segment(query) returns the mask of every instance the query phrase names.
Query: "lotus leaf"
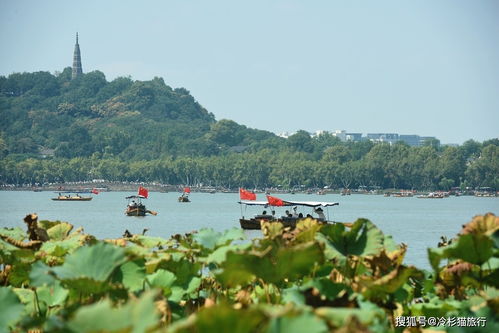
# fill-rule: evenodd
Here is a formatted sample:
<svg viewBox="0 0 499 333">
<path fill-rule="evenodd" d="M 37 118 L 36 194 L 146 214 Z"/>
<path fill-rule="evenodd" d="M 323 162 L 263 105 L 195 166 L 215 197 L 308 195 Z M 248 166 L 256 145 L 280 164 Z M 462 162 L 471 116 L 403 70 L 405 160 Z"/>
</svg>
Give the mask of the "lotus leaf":
<svg viewBox="0 0 499 333">
<path fill-rule="evenodd" d="M 0 235 L 8 236 L 9 237 L 16 240 L 21 241 L 22 241 L 28 238 L 27 237 L 26 231 L 25 231 L 18 227 L 14 227 L 16 228 L 0 228 Z"/>
<path fill-rule="evenodd" d="M 9 332 L 11 327 L 17 323 L 21 318 L 24 311 L 24 307 L 19 300 L 18 296 L 8 287 L 0 287 L 0 333 L 5 333 Z"/>
<path fill-rule="evenodd" d="M 236 310 L 226 305 L 223 304 L 211 307 L 204 308 L 193 317 L 177 323 L 170 328 L 170 331 L 178 333 L 185 332 L 222 332 L 245 333 L 250 333 L 262 331 L 266 324 L 267 320 L 266 316 L 260 310 L 251 308 L 247 310 Z"/>
<path fill-rule="evenodd" d="M 381 300 L 390 294 L 394 293 L 406 283 L 410 277 L 422 278 L 422 274 L 414 267 L 399 266 L 389 273 L 382 276 L 381 278 L 375 279 L 365 276 L 360 276 L 359 279 L 362 294 L 368 299 L 375 300 Z"/>
<path fill-rule="evenodd" d="M 177 279 L 175 275 L 171 272 L 161 269 L 160 269 L 154 273 L 147 276 L 147 280 L 150 286 L 154 287 L 158 287 L 164 289 L 170 288 L 176 280 Z"/>
<path fill-rule="evenodd" d="M 345 260 L 347 256 L 353 255 L 358 256 L 366 256 L 378 254 L 383 248 L 384 237 L 382 232 L 373 224 L 369 221 L 365 219 L 358 219 L 347 232 L 347 230 L 343 224 L 327 225 L 320 229 L 320 233 L 325 236 L 319 238 L 326 243 L 326 255 L 328 259 L 337 258 Z"/>
<path fill-rule="evenodd" d="M 97 281 L 106 281 L 115 268 L 122 264 L 125 260 L 124 249 L 102 242 L 97 244 L 92 246 L 85 246 L 81 247 L 71 254 L 67 256 L 65 262 L 62 266 L 53 268 L 53 270 L 60 279 L 65 280 L 83 278 L 88 278 Z"/>
<path fill-rule="evenodd" d="M 227 252 L 232 251 L 242 251 L 247 249 L 252 245 L 248 243 L 246 244 L 232 245 L 228 245 L 222 246 L 218 248 L 214 251 L 210 253 L 208 257 L 204 258 L 200 258 L 200 261 L 207 263 L 213 263 L 220 264 L 226 260 L 226 258 Z"/>
<path fill-rule="evenodd" d="M 325 322 L 317 317 L 310 313 L 305 313 L 300 315 L 293 317 L 286 316 L 273 318 L 270 322 L 267 332 L 272 333 L 300 333 L 304 332 L 311 333 L 328 332 L 328 328 Z"/>
<path fill-rule="evenodd" d="M 62 240 L 66 239 L 73 228 L 73 225 L 70 224 L 66 222 L 60 222 L 55 225 L 52 226 L 47 229 L 46 230 L 50 240 Z"/>
<path fill-rule="evenodd" d="M 120 279 L 123 284 L 129 291 L 133 292 L 141 290 L 144 288 L 144 281 L 146 276 L 145 269 L 145 260 L 141 259 L 138 259 L 133 261 L 128 261 L 119 267 L 119 271 Z"/>
<path fill-rule="evenodd" d="M 195 262 L 191 262 L 186 259 L 182 258 L 181 260 L 177 261 L 172 260 L 168 261 L 162 261 L 157 267 L 174 273 L 177 279 L 176 284 L 185 288 L 187 287 L 193 277 L 200 276 L 201 263 Z"/>
<path fill-rule="evenodd" d="M 201 279 L 198 277 L 193 277 L 187 284 L 186 286 L 179 286 L 175 285 L 171 287 L 171 294 L 172 295 L 168 296 L 168 300 L 175 302 L 179 302 L 183 299 L 185 295 L 188 295 L 197 291 L 201 284 Z M 193 298 L 198 298 L 196 297 L 190 297 Z"/>
<path fill-rule="evenodd" d="M 29 274 L 30 284 L 36 287 L 46 285 L 52 285 L 56 280 L 54 276 L 51 272 L 52 268 L 46 265 L 42 261 L 37 261 L 31 266 L 31 270 Z"/>
<path fill-rule="evenodd" d="M 154 303 L 155 294 L 151 291 L 142 295 L 140 299 L 134 301 L 130 301 L 121 307 L 114 307 L 108 299 L 92 305 L 81 307 L 77 310 L 73 318 L 69 322 L 68 327 L 75 332 L 127 332 L 140 333 L 145 332 L 158 324 L 158 315 Z"/>
<path fill-rule="evenodd" d="M 461 259 L 467 262 L 477 265 L 481 265 L 488 261 L 492 256 L 494 243 L 490 237 L 481 233 L 468 233 L 459 236 L 459 238 L 451 244 L 441 248 L 433 249 L 434 248 L 428 250 L 430 262 L 434 270 L 438 272 L 441 259 Z"/>
<path fill-rule="evenodd" d="M 295 286 L 285 289 L 282 290 L 282 303 L 286 304 L 287 303 L 293 303 L 297 305 L 305 305 L 305 297 L 302 292 L 301 288 L 298 288 L 300 287 L 293 285 Z"/>
<path fill-rule="evenodd" d="M 159 237 L 155 237 L 140 235 L 135 235 L 132 237 L 126 239 L 129 241 L 136 244 L 149 249 L 160 247 L 165 247 L 171 245 L 171 241 Z"/>
<path fill-rule="evenodd" d="M 357 308 L 344 308 L 338 307 L 332 308 L 328 307 L 324 307 L 316 309 L 316 314 L 321 317 L 331 322 L 334 327 L 343 327 L 354 317 L 363 325 L 369 326 L 381 324 L 387 328 L 388 326 L 386 313 L 380 308 L 376 306 L 369 306 L 371 307 Z M 385 331 L 389 331 L 386 328 Z"/>
<path fill-rule="evenodd" d="M 242 285 L 248 283 L 255 277 L 260 278 L 265 281 L 271 283 L 282 283 L 285 279 L 289 281 L 293 281 L 311 272 L 318 264 L 322 263 L 324 259 L 322 249 L 318 243 L 312 242 L 291 247 L 279 247 L 275 256 L 271 256 L 270 251 L 263 252 L 262 254 L 228 252 L 226 261 L 221 266 L 224 271 L 216 276 L 224 284 L 228 286 L 233 286 Z"/>
</svg>

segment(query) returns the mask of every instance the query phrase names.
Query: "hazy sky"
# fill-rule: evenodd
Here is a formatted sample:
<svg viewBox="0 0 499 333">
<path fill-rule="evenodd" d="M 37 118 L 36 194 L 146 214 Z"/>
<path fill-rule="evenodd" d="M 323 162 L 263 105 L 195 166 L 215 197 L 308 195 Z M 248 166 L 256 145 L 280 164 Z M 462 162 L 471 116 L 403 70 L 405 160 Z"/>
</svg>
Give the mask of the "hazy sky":
<svg viewBox="0 0 499 333">
<path fill-rule="evenodd" d="M 137 80 L 149 80 L 159 75 L 170 87 L 186 87 L 201 105 L 214 114 L 217 120 L 227 118 L 250 127 L 279 132 L 302 129 L 310 131 L 343 129 L 363 133 L 389 132 L 435 136 L 445 143 L 461 143 L 470 138 L 481 141 L 499 136 L 499 1 L 420 0 L 416 1 L 272 1 L 268 0 L 236 1 L 168 1 L 142 1 L 0 0 L 0 75 L 8 75 L 14 72 L 59 71 L 71 65 L 76 33 L 78 31 L 84 72 L 101 70 L 109 81 L 119 76 L 129 76 Z"/>
</svg>

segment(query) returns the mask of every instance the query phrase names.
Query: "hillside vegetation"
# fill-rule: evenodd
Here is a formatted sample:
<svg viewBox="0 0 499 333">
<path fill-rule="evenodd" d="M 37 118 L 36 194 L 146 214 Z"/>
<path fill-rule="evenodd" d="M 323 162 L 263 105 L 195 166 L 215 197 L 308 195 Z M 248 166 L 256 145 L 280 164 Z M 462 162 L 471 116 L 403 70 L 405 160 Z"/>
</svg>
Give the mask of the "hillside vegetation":
<svg viewBox="0 0 499 333">
<path fill-rule="evenodd" d="M 88 73 L 75 80 L 71 80 L 71 69 L 67 68 L 55 75 L 46 72 L 16 73 L 0 79 L 0 184 L 27 184 L 105 179 L 112 181 L 139 181 L 194 185 L 199 184 L 228 187 L 280 187 L 285 189 L 309 187 L 354 188 L 361 186 L 388 188 L 447 190 L 453 187 L 482 187 L 499 188 L 499 139 L 493 139 L 481 143 L 471 140 L 458 147 L 442 146 L 436 141 L 429 141 L 422 147 L 410 147 L 404 144 L 374 144 L 370 141 L 344 142 L 327 133 L 314 137 L 302 129 L 285 140 L 270 132 L 249 128 L 227 119 L 217 121 L 212 113 L 203 108 L 185 88 L 170 88 L 161 77 L 148 81 L 136 81 L 122 76 L 108 83 L 103 73 L 96 71 Z M 335 124 L 322 124 L 326 128 L 334 128 Z"/>
</svg>

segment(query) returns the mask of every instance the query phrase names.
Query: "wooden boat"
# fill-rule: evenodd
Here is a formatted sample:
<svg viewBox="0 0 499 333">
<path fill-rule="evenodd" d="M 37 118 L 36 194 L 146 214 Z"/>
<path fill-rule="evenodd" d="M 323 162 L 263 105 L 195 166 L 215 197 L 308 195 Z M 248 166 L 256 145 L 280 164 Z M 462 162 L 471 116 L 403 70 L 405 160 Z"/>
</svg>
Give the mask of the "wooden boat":
<svg viewBox="0 0 499 333">
<path fill-rule="evenodd" d="M 446 196 L 442 193 L 436 192 L 432 192 L 425 195 L 421 195 L 417 196 L 417 198 L 421 198 L 436 199 L 441 199 L 445 197 Z"/>
<path fill-rule="evenodd" d="M 125 215 L 130 216 L 146 216 L 146 214 L 157 215 L 157 212 L 146 209 L 145 205 L 142 203 L 142 199 L 148 199 L 148 190 L 142 187 L 139 187 L 138 194 L 126 197 L 128 203 L 125 211 Z"/>
<path fill-rule="evenodd" d="M 59 194 L 58 195 L 58 196 L 54 198 L 51 198 L 52 200 L 57 201 L 88 201 L 92 200 L 92 197 L 80 196 L 80 194 L 78 194 L 83 192 L 65 192 L 68 194 L 61 194 L 64 192 L 54 192 Z"/>
<path fill-rule="evenodd" d="M 190 202 L 190 200 L 188 196 L 190 193 L 191 192 L 190 187 L 185 187 L 182 194 L 178 199 L 178 202 Z"/>
<path fill-rule="evenodd" d="M 339 205 L 339 203 L 335 202 L 296 201 L 283 200 L 267 195 L 267 201 L 245 200 L 238 201 L 240 204 L 246 206 L 262 206 L 265 208 L 272 207 L 272 214 L 267 214 L 265 209 L 262 214 L 249 218 L 241 217 L 239 221 L 242 229 L 256 230 L 261 229 L 261 223 L 264 222 L 279 223 L 286 227 L 295 228 L 297 223 L 297 222 L 310 218 L 321 223 L 336 223 L 332 221 L 329 221 L 323 213 L 323 208 Z M 275 214 L 274 207 L 279 207 L 282 206 L 293 206 L 294 214 L 287 211 L 285 216 L 276 217 Z M 319 216 L 316 217 L 310 214 L 304 215 L 296 212 L 298 206 L 303 207 L 309 207 L 313 209 L 312 214 L 316 214 Z"/>
</svg>

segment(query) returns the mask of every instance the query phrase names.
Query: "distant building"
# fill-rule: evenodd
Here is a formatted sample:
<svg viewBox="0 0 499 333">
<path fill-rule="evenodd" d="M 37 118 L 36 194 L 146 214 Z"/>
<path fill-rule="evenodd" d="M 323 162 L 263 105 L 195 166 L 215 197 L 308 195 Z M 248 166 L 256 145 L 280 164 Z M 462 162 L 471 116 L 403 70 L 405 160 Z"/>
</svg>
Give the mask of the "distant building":
<svg viewBox="0 0 499 333">
<path fill-rule="evenodd" d="M 400 135 L 399 137 L 400 141 L 402 141 L 406 143 L 407 145 L 412 146 L 420 146 L 421 142 L 420 141 L 420 136 L 418 135 Z"/>
<path fill-rule="evenodd" d="M 362 141 L 362 133 L 345 133 L 345 135 L 346 141 L 357 142 Z"/>
<path fill-rule="evenodd" d="M 78 42 L 78 32 L 76 35 L 76 42 L 74 50 L 73 58 L 72 75 L 72 79 L 78 78 L 79 77 L 83 74 L 82 69 L 81 57 L 80 50 Z"/>
</svg>

